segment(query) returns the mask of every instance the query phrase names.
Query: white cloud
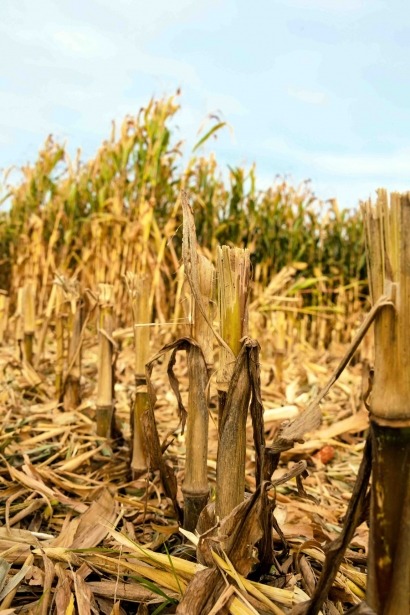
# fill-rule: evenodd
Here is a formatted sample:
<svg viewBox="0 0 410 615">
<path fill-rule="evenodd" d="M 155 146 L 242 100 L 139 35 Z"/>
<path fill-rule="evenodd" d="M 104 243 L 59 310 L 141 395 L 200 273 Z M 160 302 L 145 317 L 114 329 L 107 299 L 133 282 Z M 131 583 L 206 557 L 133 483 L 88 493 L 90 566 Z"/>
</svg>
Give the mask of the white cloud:
<svg viewBox="0 0 410 615">
<path fill-rule="evenodd" d="M 380 4 L 375 0 L 309 0 L 309 2 L 306 0 L 286 0 L 286 5 L 298 7 L 301 10 L 305 9 L 310 11 L 314 10 L 327 12 L 353 12 L 368 8 L 370 4 L 373 5 Z"/>
<path fill-rule="evenodd" d="M 369 153 L 358 154 L 354 153 L 338 153 L 334 151 L 316 151 L 312 148 L 308 150 L 301 147 L 284 138 L 273 138 L 265 141 L 265 148 L 277 154 L 285 155 L 289 159 L 302 163 L 308 168 L 322 171 L 333 176 L 350 176 L 385 177 L 410 178 L 410 148 L 398 148 L 389 154 Z"/>
<path fill-rule="evenodd" d="M 79 27 L 70 29 L 56 29 L 52 28 L 48 29 L 49 40 L 57 44 L 62 50 L 71 55 L 79 56 L 85 58 L 97 58 L 102 60 L 116 55 L 117 51 L 115 46 L 109 39 L 93 29 L 88 27 Z"/>
<path fill-rule="evenodd" d="M 288 93 L 291 97 L 295 98 L 303 102 L 314 105 L 324 105 L 327 101 L 327 97 L 325 93 L 321 91 L 293 88 L 289 88 Z"/>
<path fill-rule="evenodd" d="M 223 116 L 229 120 L 230 116 L 243 116 L 247 114 L 248 110 L 242 102 L 237 98 L 231 95 L 225 93 L 211 92 L 212 93 L 207 92 L 205 95 L 207 108 L 208 112 L 222 112 Z"/>
<path fill-rule="evenodd" d="M 304 154 L 304 158 L 311 161 L 316 167 L 333 174 L 338 175 L 372 176 L 375 177 L 403 177 L 408 176 L 410 181 L 410 150 L 399 150 L 389 155 L 371 154 L 358 155 L 356 154 L 346 154 L 324 153 L 310 155 Z"/>
</svg>

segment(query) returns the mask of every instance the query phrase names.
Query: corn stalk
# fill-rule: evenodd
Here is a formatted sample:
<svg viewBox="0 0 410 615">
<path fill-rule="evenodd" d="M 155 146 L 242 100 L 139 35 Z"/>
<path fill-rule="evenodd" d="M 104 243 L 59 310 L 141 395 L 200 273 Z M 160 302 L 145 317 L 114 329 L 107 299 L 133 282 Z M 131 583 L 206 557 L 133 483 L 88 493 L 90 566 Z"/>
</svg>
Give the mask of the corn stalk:
<svg viewBox="0 0 410 615">
<path fill-rule="evenodd" d="M 184 482 L 182 488 L 184 496 L 184 525 L 186 529 L 195 530 L 200 512 L 206 504 L 209 496 L 207 473 L 208 429 L 208 406 L 207 391 L 209 378 L 213 363 L 213 340 L 215 333 L 213 328 L 215 275 L 214 267 L 204 255 L 199 254 L 193 211 L 186 191 L 181 191 L 181 200 L 183 215 L 183 246 L 184 272 L 191 291 L 189 318 L 191 323 L 190 335 L 196 343 L 190 343 L 188 351 L 188 375 L 189 379 L 188 410 L 186 440 L 186 465 Z"/>
<path fill-rule="evenodd" d="M 202 309 L 193 298 L 191 305 L 192 312 L 191 321 L 191 336 L 200 346 L 191 345 L 188 352 L 188 377 L 189 381 L 188 402 L 188 412 L 186 428 L 186 453 L 185 476 L 182 488 L 184 496 L 184 528 L 191 531 L 195 529 L 200 513 L 207 503 L 209 495 L 209 489 L 207 471 L 208 427 L 209 419 L 207 393 L 209 379 L 213 364 L 213 333 L 208 323 L 213 321 L 213 303 L 215 276 L 214 267 L 210 261 L 202 255 L 198 255 L 197 266 L 198 270 L 199 290 Z"/>
<path fill-rule="evenodd" d="M 15 314 L 14 316 L 15 320 L 15 334 L 16 344 L 18 351 L 19 358 L 21 361 L 24 357 L 24 349 L 23 345 L 24 339 L 24 333 L 23 310 L 23 296 L 24 290 L 22 286 L 17 289 L 17 302 Z"/>
<path fill-rule="evenodd" d="M 23 288 L 23 318 L 24 340 L 24 357 L 26 361 L 32 365 L 33 363 L 33 351 L 35 328 L 35 294 L 33 282 L 29 280 L 25 284 Z"/>
<path fill-rule="evenodd" d="M 69 281 L 69 285 L 65 288 L 67 299 L 70 305 L 68 320 L 69 339 L 68 356 L 68 365 L 63 386 L 64 398 L 64 410 L 71 410 L 77 408 L 81 402 L 81 388 L 80 384 L 81 376 L 81 353 L 82 339 L 81 335 L 83 320 L 83 301 L 79 293 L 79 286 L 77 281 Z"/>
<path fill-rule="evenodd" d="M 219 441 L 217 461 L 217 486 L 216 513 L 219 518 L 225 517 L 239 504 L 243 501 L 245 482 L 246 422 L 251 393 L 250 376 L 244 361 L 245 351 L 241 351 L 241 339 L 247 334 L 250 269 L 249 251 L 224 246 L 218 249 L 218 296 L 221 336 L 230 350 L 222 346 L 220 354 L 220 368 L 217 380 L 219 399 Z"/>
<path fill-rule="evenodd" d="M 113 371 L 113 355 L 114 343 L 112 335 L 113 331 L 113 318 L 114 300 L 113 285 L 100 283 L 98 288 L 99 324 L 98 330 L 99 346 L 98 377 L 96 412 L 96 423 L 97 435 L 106 438 L 111 438 L 113 434 L 114 409 L 113 388 L 114 384 Z"/>
<path fill-rule="evenodd" d="M 370 405 L 370 414 L 373 457 L 372 461 L 373 469 L 369 549 L 367 603 L 379 615 L 407 615 L 410 611 L 410 357 L 410 343 L 410 193 L 404 194 L 392 193 L 389 200 L 386 191 L 380 189 L 375 206 L 368 202 L 363 205 L 369 278 L 373 304 L 383 295 L 389 295 L 394 307 L 385 308 L 377 315 L 374 328 L 375 346 L 375 369 Z"/>
<path fill-rule="evenodd" d="M 127 271 L 126 278 L 127 286 L 131 302 L 133 318 L 134 332 L 135 374 L 135 392 L 131 404 L 131 413 L 130 418 L 132 438 L 131 447 L 131 470 L 135 478 L 147 470 L 147 455 L 144 432 L 141 417 L 146 412 L 149 402 L 145 370 L 145 366 L 149 358 L 150 330 L 149 325 L 152 319 L 152 311 L 150 299 L 151 279 L 148 274 L 135 274 Z"/>
<path fill-rule="evenodd" d="M 227 345 L 220 348 L 220 364 L 217 376 L 217 383 L 219 403 L 219 422 L 222 422 L 227 393 L 234 370 L 235 360 L 239 353 L 241 346 L 240 340 L 247 334 L 248 322 L 248 307 L 250 272 L 250 262 L 249 251 L 238 248 L 231 248 L 227 246 L 218 247 L 217 273 L 218 277 L 218 303 L 220 327 L 220 335 Z"/>
<path fill-rule="evenodd" d="M 0 290 L 0 345 L 4 343 L 6 336 L 7 332 L 8 320 L 9 298 L 6 291 Z"/>
</svg>

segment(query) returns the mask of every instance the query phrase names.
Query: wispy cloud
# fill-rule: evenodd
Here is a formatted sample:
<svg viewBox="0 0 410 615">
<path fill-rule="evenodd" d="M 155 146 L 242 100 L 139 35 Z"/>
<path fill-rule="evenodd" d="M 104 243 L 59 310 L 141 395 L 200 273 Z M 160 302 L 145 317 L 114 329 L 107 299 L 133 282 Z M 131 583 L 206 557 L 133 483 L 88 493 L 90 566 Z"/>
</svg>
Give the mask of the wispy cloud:
<svg viewBox="0 0 410 615">
<path fill-rule="evenodd" d="M 60 29 L 48 28 L 49 40 L 53 45 L 56 44 L 62 51 L 78 58 L 89 58 L 103 60 L 117 55 L 117 50 L 115 45 L 109 39 L 90 27 L 76 27 L 68 29 Z"/>
<path fill-rule="evenodd" d="M 356 12 L 364 9 L 370 5 L 379 4 L 378 0 L 309 0 L 309 4 L 304 0 L 286 0 L 288 5 L 298 7 L 303 10 L 304 9 L 320 11 L 323 11 L 327 13 L 335 13 Z"/>
<path fill-rule="evenodd" d="M 398 150 L 388 155 L 384 154 L 368 153 L 361 155 L 325 153 L 307 155 L 305 152 L 301 157 L 305 160 L 309 160 L 315 167 L 333 175 L 379 177 L 403 178 L 407 176 L 410 183 L 410 150 Z"/>
<path fill-rule="evenodd" d="M 288 94 L 292 97 L 306 103 L 313 105 L 322 105 L 326 103 L 327 99 L 325 92 L 305 89 L 293 88 L 288 88 Z"/>
<path fill-rule="evenodd" d="M 222 113 L 225 118 L 229 118 L 233 116 L 245 116 L 249 111 L 243 103 L 236 97 L 229 94 L 217 92 L 206 92 L 205 94 L 207 109 L 209 112 L 213 112 L 217 111 Z"/>
<path fill-rule="evenodd" d="M 408 177 L 410 183 L 410 148 L 396 148 L 388 154 L 375 152 L 351 153 L 337 153 L 333 149 L 328 151 L 318 150 L 317 145 L 307 149 L 290 140 L 282 137 L 265 140 L 264 147 L 277 155 L 282 155 L 291 160 L 296 161 L 313 170 L 317 170 L 335 177 L 342 176 L 393 177 L 404 179 Z"/>
</svg>

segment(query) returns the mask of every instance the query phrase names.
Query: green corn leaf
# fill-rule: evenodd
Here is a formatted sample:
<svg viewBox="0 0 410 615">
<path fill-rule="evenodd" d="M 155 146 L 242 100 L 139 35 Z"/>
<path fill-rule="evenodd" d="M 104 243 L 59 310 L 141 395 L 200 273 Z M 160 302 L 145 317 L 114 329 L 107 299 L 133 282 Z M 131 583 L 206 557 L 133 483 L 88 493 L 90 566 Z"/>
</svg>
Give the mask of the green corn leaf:
<svg viewBox="0 0 410 615">
<path fill-rule="evenodd" d="M 226 126 L 226 122 L 220 122 L 215 125 L 197 142 L 192 151 L 193 152 L 194 152 L 200 147 L 216 132 L 225 126 Z"/>
</svg>

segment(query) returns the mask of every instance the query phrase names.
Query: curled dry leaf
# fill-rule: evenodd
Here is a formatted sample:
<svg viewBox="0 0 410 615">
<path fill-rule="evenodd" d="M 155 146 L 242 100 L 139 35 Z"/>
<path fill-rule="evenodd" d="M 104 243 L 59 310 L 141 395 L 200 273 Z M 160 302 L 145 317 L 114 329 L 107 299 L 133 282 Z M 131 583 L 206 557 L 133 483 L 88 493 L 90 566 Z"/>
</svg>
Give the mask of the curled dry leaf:
<svg viewBox="0 0 410 615">
<path fill-rule="evenodd" d="M 268 501 L 267 490 L 270 483 L 263 483 L 252 496 L 234 509 L 230 515 L 223 519 L 219 525 L 215 524 L 215 509 L 213 504 L 208 505 L 201 514 L 198 524 L 199 531 L 206 526 L 214 525 L 213 529 L 202 534 L 198 543 L 197 554 L 199 560 L 211 567 L 202 573 L 196 575 L 189 585 L 177 612 L 181 614 L 199 615 L 208 611 L 206 609 L 212 608 L 224 587 L 224 582 L 220 572 L 215 566 L 214 552 L 227 557 L 236 571 L 246 577 L 255 566 L 261 563 L 261 555 L 264 559 L 263 564 L 268 565 L 272 564 L 272 546 L 271 527 L 272 503 Z M 265 547 L 262 540 L 268 531 L 268 541 L 270 546 L 270 550 Z M 257 550 L 262 544 L 262 549 Z"/>
</svg>

